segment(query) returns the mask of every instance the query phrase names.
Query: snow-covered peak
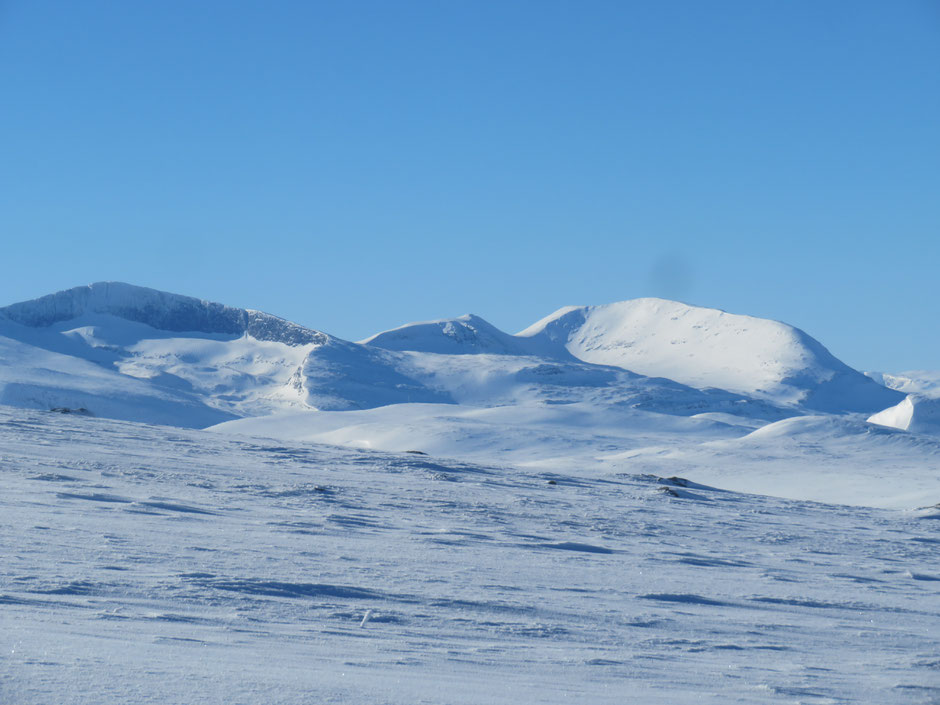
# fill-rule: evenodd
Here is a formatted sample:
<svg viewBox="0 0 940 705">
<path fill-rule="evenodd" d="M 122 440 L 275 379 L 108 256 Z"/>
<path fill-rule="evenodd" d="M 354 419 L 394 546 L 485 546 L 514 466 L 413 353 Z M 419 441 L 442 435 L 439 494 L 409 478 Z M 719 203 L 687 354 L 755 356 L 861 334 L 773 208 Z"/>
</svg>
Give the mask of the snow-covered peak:
<svg viewBox="0 0 940 705">
<path fill-rule="evenodd" d="M 823 345 L 799 329 L 785 323 L 655 298 L 644 298 L 605 305 L 563 308 L 521 332 L 518 337 L 562 347 L 578 358 L 592 363 L 619 366 L 647 376 L 666 377 L 695 387 L 715 387 L 746 394 L 755 394 L 782 403 L 799 403 L 810 408 L 829 411 L 871 411 L 883 403 L 900 400 L 899 394 L 880 386 L 835 358 Z"/>
<path fill-rule="evenodd" d="M 641 373 L 667 377 L 696 384 L 728 388 L 742 384 L 749 389 L 762 388 L 780 379 L 781 373 L 812 361 L 839 370 L 848 368 L 828 353 L 823 346 L 799 330 L 783 323 L 655 298 L 643 298 L 604 305 L 563 308 L 521 332 L 520 337 L 545 339 L 564 346 L 577 357 L 591 362 L 625 367 Z"/>
<path fill-rule="evenodd" d="M 246 334 L 260 341 L 280 342 L 291 345 L 321 344 L 329 340 L 326 335 L 263 312 L 234 308 L 217 303 L 118 282 L 99 282 L 87 286 L 77 287 L 27 301 L 0 308 L 0 316 L 25 326 L 38 328 L 76 319 L 88 314 L 104 314 L 144 324 L 159 330 L 179 332 L 197 332 L 238 336 Z"/>
<path fill-rule="evenodd" d="M 488 353 L 493 354 L 518 354 L 524 352 L 522 344 L 516 337 L 503 332 L 480 317 L 473 314 L 468 314 L 455 318 L 413 323 L 379 333 L 360 342 L 364 344 L 389 350 L 426 352 L 448 354 Z"/>
<path fill-rule="evenodd" d="M 815 411 L 872 413 L 898 403 L 904 395 L 876 383 L 838 361 L 820 343 L 787 324 L 657 299 L 641 299 L 602 306 L 565 308 L 514 337 L 475 315 L 411 324 L 373 336 L 360 344 L 346 342 L 271 315 L 121 283 L 99 283 L 0 308 L 0 337 L 58 355 L 55 369 L 70 369 L 69 357 L 90 362 L 119 375 L 146 381 L 158 397 L 169 389 L 234 415 L 254 415 L 284 408 L 361 409 L 405 402 L 453 402 L 483 406 L 522 402 L 619 404 L 677 414 L 717 412 L 764 418 Z M 3 397 L 39 408 L 50 406 L 54 378 Z M 8 368 L 8 384 L 19 383 L 23 370 Z"/>
<path fill-rule="evenodd" d="M 865 374 L 880 384 L 892 389 L 908 394 L 917 394 L 929 397 L 940 397 L 940 371 L 934 370 L 916 370 L 893 374 L 874 372 L 865 372 Z"/>
</svg>

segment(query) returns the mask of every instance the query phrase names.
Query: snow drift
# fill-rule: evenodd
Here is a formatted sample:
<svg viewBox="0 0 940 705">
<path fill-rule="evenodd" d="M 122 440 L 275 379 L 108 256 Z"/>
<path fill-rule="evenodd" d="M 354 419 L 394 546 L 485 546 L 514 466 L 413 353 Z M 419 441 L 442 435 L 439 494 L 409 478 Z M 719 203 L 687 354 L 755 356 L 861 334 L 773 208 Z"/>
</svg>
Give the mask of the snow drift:
<svg viewBox="0 0 940 705">
<path fill-rule="evenodd" d="M 868 421 L 875 424 L 924 434 L 940 435 L 940 398 L 931 397 L 919 394 L 909 394 L 898 404 L 875 414 L 869 417 Z"/>
</svg>

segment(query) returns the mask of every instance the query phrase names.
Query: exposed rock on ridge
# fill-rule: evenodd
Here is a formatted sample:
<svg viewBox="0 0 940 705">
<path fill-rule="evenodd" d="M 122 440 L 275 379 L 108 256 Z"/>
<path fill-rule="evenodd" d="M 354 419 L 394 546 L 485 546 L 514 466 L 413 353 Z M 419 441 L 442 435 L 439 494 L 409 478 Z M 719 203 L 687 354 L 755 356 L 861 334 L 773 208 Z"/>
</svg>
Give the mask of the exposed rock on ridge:
<svg viewBox="0 0 940 705">
<path fill-rule="evenodd" d="M 148 325 L 156 329 L 177 332 L 197 332 L 238 336 L 246 334 L 258 340 L 284 343 L 290 345 L 323 344 L 329 339 L 326 335 L 263 312 L 235 308 L 195 298 L 117 282 L 101 282 L 65 290 L 30 301 L 14 304 L 0 309 L 0 316 L 29 327 L 47 327 L 56 323 L 77 318 L 87 313 L 106 314 Z"/>
</svg>

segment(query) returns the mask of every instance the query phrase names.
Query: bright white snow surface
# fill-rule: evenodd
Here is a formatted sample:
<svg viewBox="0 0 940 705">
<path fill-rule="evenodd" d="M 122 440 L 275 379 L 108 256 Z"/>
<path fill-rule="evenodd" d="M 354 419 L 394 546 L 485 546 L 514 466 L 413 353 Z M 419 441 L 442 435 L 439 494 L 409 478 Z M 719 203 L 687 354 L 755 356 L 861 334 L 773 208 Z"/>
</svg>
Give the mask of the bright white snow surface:
<svg viewBox="0 0 940 705">
<path fill-rule="evenodd" d="M 418 404 L 393 406 L 355 412 L 290 413 L 228 422 L 212 428 L 224 432 L 397 451 L 414 450 L 484 462 L 510 463 L 525 468 L 567 472 L 598 477 L 621 473 L 681 474 L 693 480 L 730 489 L 798 499 L 908 509 L 940 501 L 940 438 L 876 426 L 858 418 L 828 415 L 794 417 L 767 425 L 727 415 L 709 413 L 685 417 L 589 404 L 540 405 L 475 408 Z"/>
<path fill-rule="evenodd" d="M 868 421 L 872 423 L 904 430 L 935 435 L 940 435 L 940 398 L 933 396 L 929 397 L 919 394 L 910 394 L 897 405 L 869 417 Z"/>
<path fill-rule="evenodd" d="M 935 703 L 940 701 L 940 510 L 893 511 L 738 494 L 678 480 L 625 472 L 600 476 L 557 468 L 547 470 L 247 438 L 0 406 L 0 549 L 0 702 L 21 704 L 200 703 L 649 703 Z M 798 418 L 747 436 L 715 443 L 753 443 L 758 434 L 789 440 L 810 433 L 846 434 Z M 918 437 L 884 430 L 891 438 Z"/>
<path fill-rule="evenodd" d="M 782 404 L 799 404 L 818 411 L 862 411 L 891 403 L 896 396 L 835 358 L 820 343 L 802 331 L 781 322 L 740 315 L 654 298 L 645 298 L 599 306 L 570 307 L 559 310 L 518 334 L 542 345 L 559 344 L 576 357 L 589 362 L 622 367 L 644 375 L 666 377 L 694 387 L 715 387 L 769 399 Z"/>
</svg>

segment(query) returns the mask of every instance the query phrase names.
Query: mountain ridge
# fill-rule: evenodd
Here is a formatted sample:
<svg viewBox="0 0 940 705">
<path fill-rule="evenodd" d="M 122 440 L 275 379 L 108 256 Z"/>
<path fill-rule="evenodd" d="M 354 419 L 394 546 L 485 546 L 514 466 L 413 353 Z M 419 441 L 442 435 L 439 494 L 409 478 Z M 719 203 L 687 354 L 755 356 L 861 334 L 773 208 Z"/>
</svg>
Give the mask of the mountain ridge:
<svg viewBox="0 0 940 705">
<path fill-rule="evenodd" d="M 132 377 L 134 394 L 145 396 L 143 382 L 155 398 L 190 409 L 195 402 L 234 417 L 254 417 L 286 410 L 361 410 L 402 403 L 456 404 L 477 407 L 586 403 L 604 408 L 629 407 L 664 414 L 726 414 L 769 421 L 819 410 L 832 413 L 877 412 L 898 402 L 904 395 L 879 385 L 836 359 L 816 340 L 787 324 L 657 299 L 640 299 L 592 307 L 566 307 L 513 336 L 475 315 L 408 324 L 354 343 L 268 314 L 118 282 L 100 282 L 0 308 L 0 337 L 15 342 L 17 360 L 29 360 L 28 345 L 57 355 L 47 358 L 64 376 L 44 380 L 38 370 L 31 371 L 29 394 L 0 393 L 0 398 L 38 405 L 68 406 L 65 401 L 88 397 L 74 394 L 87 367 L 69 364 L 69 358 L 94 363 L 120 386 Z M 15 390 L 17 371 L 10 367 L 0 381 Z M 188 412 L 191 426 L 207 415 Z"/>
<path fill-rule="evenodd" d="M 612 366 L 649 377 L 661 377 L 700 389 L 716 388 L 757 397 L 783 405 L 798 405 L 822 412 L 872 412 L 899 402 L 902 395 L 879 384 L 837 359 L 816 339 L 790 324 L 655 298 L 643 298 L 595 306 L 566 306 L 554 312 L 515 335 L 504 333 L 479 317 L 471 316 L 405 325 L 367 338 L 362 343 L 389 349 L 422 352 L 493 352 L 497 349 L 555 359 L 578 360 L 593 364 Z"/>
<path fill-rule="evenodd" d="M 192 297 L 124 283 L 108 281 L 72 288 L 27 301 L 0 308 L 0 315 L 14 322 L 33 328 L 49 327 L 54 324 L 75 319 L 87 313 L 106 314 L 145 324 L 157 329 L 175 332 L 200 332 L 216 334 L 241 335 L 247 334 L 261 341 L 283 342 L 290 345 L 322 344 L 329 338 L 326 334 L 260 311 L 236 308 Z"/>
</svg>

